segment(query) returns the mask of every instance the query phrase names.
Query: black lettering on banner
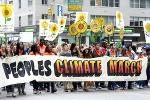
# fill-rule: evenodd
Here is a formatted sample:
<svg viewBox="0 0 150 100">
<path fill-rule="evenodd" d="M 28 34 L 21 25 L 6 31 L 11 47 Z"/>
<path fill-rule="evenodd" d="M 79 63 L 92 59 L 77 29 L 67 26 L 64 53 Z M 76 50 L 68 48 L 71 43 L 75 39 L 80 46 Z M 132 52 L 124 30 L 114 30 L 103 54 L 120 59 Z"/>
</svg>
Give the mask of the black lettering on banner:
<svg viewBox="0 0 150 100">
<path fill-rule="evenodd" d="M 24 61 L 24 65 L 28 75 L 30 76 L 31 75 L 30 71 L 31 73 L 31 65 L 29 61 Z"/>
<path fill-rule="evenodd" d="M 18 78 L 18 75 L 16 71 L 16 62 L 14 62 L 10 64 L 10 67 L 14 78 Z"/>
<path fill-rule="evenodd" d="M 43 60 L 42 61 L 38 61 L 38 63 L 39 75 L 44 76 L 44 71 Z"/>
<path fill-rule="evenodd" d="M 25 70 L 23 62 L 20 61 L 18 64 L 17 69 L 18 73 L 20 77 L 24 77 L 25 75 Z"/>
<path fill-rule="evenodd" d="M 9 74 L 11 74 L 11 70 L 8 64 L 6 63 L 2 63 L 3 68 L 5 73 L 6 78 L 9 79 Z"/>
<path fill-rule="evenodd" d="M 51 66 L 51 61 L 50 60 L 46 60 L 44 64 L 45 67 L 47 71 L 45 71 L 45 75 L 48 76 L 52 75 L 51 74 L 51 70 L 49 66 Z"/>
<path fill-rule="evenodd" d="M 30 62 L 31 63 L 32 71 L 34 76 L 38 76 L 38 70 L 35 69 L 34 62 L 32 59 Z"/>
</svg>

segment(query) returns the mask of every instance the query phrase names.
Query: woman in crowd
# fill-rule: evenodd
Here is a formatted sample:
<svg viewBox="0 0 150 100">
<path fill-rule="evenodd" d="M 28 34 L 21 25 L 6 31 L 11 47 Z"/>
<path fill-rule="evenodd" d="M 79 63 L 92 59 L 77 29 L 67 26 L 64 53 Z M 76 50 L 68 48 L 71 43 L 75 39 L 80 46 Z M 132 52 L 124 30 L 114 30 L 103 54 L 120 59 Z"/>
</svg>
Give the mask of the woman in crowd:
<svg viewBox="0 0 150 100">
<path fill-rule="evenodd" d="M 14 85 L 8 85 L 10 86 L 6 86 L 7 95 L 9 96 L 16 97 L 16 95 L 14 89 Z M 8 46 L 7 44 L 6 49 L 6 57 L 12 57 L 13 55 L 13 53 L 9 44 Z"/>
<path fill-rule="evenodd" d="M 24 46 L 22 42 L 18 43 L 17 42 L 16 54 L 14 55 L 22 56 L 20 55 L 25 55 Z M 25 83 L 20 83 L 22 84 L 17 84 L 19 95 L 26 95 L 25 90 L 24 92 L 25 88 Z"/>
<path fill-rule="evenodd" d="M 91 87 L 94 86 L 94 83 L 89 81 L 85 81 L 87 82 L 84 82 L 84 91 L 88 92 Z M 85 49 L 83 51 L 83 58 L 92 58 L 92 54 L 90 52 L 89 48 L 85 47 Z"/>
</svg>

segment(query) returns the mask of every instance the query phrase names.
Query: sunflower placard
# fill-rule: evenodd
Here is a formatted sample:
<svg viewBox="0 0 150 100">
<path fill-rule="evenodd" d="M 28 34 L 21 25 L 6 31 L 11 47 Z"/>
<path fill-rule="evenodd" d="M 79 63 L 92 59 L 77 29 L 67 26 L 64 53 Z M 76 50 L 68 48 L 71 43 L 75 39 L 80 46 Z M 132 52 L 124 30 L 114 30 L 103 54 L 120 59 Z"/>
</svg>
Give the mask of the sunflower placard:
<svg viewBox="0 0 150 100">
<path fill-rule="evenodd" d="M 14 9 L 13 5 L 9 4 L 1 4 L 0 7 L 0 32 L 13 32 L 14 30 Z"/>
<path fill-rule="evenodd" d="M 88 27 L 87 23 L 84 21 L 78 21 L 77 23 L 76 21 L 76 26 L 77 32 L 81 34 L 85 32 L 86 32 L 86 31 Z"/>
<path fill-rule="evenodd" d="M 60 16 L 56 19 L 58 20 L 58 24 L 60 27 L 60 29 L 59 34 L 63 33 L 63 32 L 65 28 L 67 17 L 65 16 Z"/>
<path fill-rule="evenodd" d="M 92 32 L 97 33 L 100 31 L 100 26 L 98 20 L 93 20 L 92 22 L 91 20 L 90 27 Z"/>
<path fill-rule="evenodd" d="M 58 24 L 51 22 L 50 21 L 49 29 L 50 33 L 46 36 L 45 40 L 52 41 L 54 41 L 57 37 L 59 34 L 60 28 Z"/>
<path fill-rule="evenodd" d="M 39 36 L 47 36 L 48 33 L 49 35 L 49 31 L 50 19 L 40 19 L 39 28 Z"/>
<path fill-rule="evenodd" d="M 78 33 L 76 28 L 76 24 L 73 24 L 69 26 L 69 34 L 72 36 L 76 36 Z"/>
<path fill-rule="evenodd" d="M 114 26 L 111 24 L 107 24 L 109 25 L 106 25 L 104 29 L 106 34 L 108 35 L 112 35 L 114 31 Z"/>
<path fill-rule="evenodd" d="M 146 43 L 150 43 L 150 21 L 143 21 L 144 32 L 145 34 Z"/>
<path fill-rule="evenodd" d="M 123 28 L 124 30 L 124 21 L 122 12 L 118 11 L 116 11 L 116 26 L 118 29 L 122 29 Z"/>
<path fill-rule="evenodd" d="M 103 17 L 99 17 L 101 18 L 97 18 L 94 20 L 98 21 L 99 26 L 103 27 L 105 25 L 105 21 Z"/>
<path fill-rule="evenodd" d="M 88 12 L 76 12 L 76 18 L 75 22 L 80 21 L 85 21 L 87 24 L 88 20 Z"/>
</svg>

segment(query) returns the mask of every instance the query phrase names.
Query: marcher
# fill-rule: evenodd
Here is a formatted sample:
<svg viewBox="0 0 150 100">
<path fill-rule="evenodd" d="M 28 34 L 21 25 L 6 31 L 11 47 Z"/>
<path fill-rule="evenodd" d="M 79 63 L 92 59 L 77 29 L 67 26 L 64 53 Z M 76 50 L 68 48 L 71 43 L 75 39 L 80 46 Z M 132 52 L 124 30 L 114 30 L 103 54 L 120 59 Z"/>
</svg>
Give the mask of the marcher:
<svg viewBox="0 0 150 100">
<path fill-rule="evenodd" d="M 20 55 L 25 55 L 24 46 L 22 42 L 18 43 L 17 44 L 16 54 L 14 55 L 22 56 Z M 25 83 L 19 83 L 21 84 L 17 84 L 19 95 L 26 95 L 26 92 L 24 91 L 25 89 Z"/>
<path fill-rule="evenodd" d="M 62 56 L 71 57 L 71 53 L 69 52 L 69 48 L 67 44 L 65 43 L 63 43 L 62 46 L 62 53 L 61 51 L 60 56 Z M 74 91 L 73 87 L 72 82 L 66 82 L 68 81 L 64 82 L 63 86 L 64 84 L 64 91 L 66 92 L 70 91 L 73 92 Z"/>
</svg>

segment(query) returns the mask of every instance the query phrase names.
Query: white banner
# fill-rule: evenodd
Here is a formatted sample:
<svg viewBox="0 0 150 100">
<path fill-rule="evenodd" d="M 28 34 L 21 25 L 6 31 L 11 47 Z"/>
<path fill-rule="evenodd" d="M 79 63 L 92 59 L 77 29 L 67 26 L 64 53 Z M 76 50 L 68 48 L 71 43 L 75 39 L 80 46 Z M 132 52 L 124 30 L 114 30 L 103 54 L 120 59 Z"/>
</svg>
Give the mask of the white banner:
<svg viewBox="0 0 150 100">
<path fill-rule="evenodd" d="M 147 59 L 146 57 L 142 59 L 134 60 L 130 60 L 129 58 L 125 57 L 114 58 L 108 57 L 104 57 L 88 59 L 85 59 L 73 57 L 69 57 L 51 56 L 33 56 L 25 55 L 23 56 L 17 56 L 9 58 L 6 58 L 0 61 L 0 87 L 6 86 L 12 84 L 22 83 L 29 82 L 33 80 L 42 81 L 132 81 L 145 80 L 147 79 L 146 74 L 147 63 Z"/>
<path fill-rule="evenodd" d="M 143 24 L 145 36 L 146 43 L 150 43 L 150 21 L 143 21 Z"/>
</svg>

